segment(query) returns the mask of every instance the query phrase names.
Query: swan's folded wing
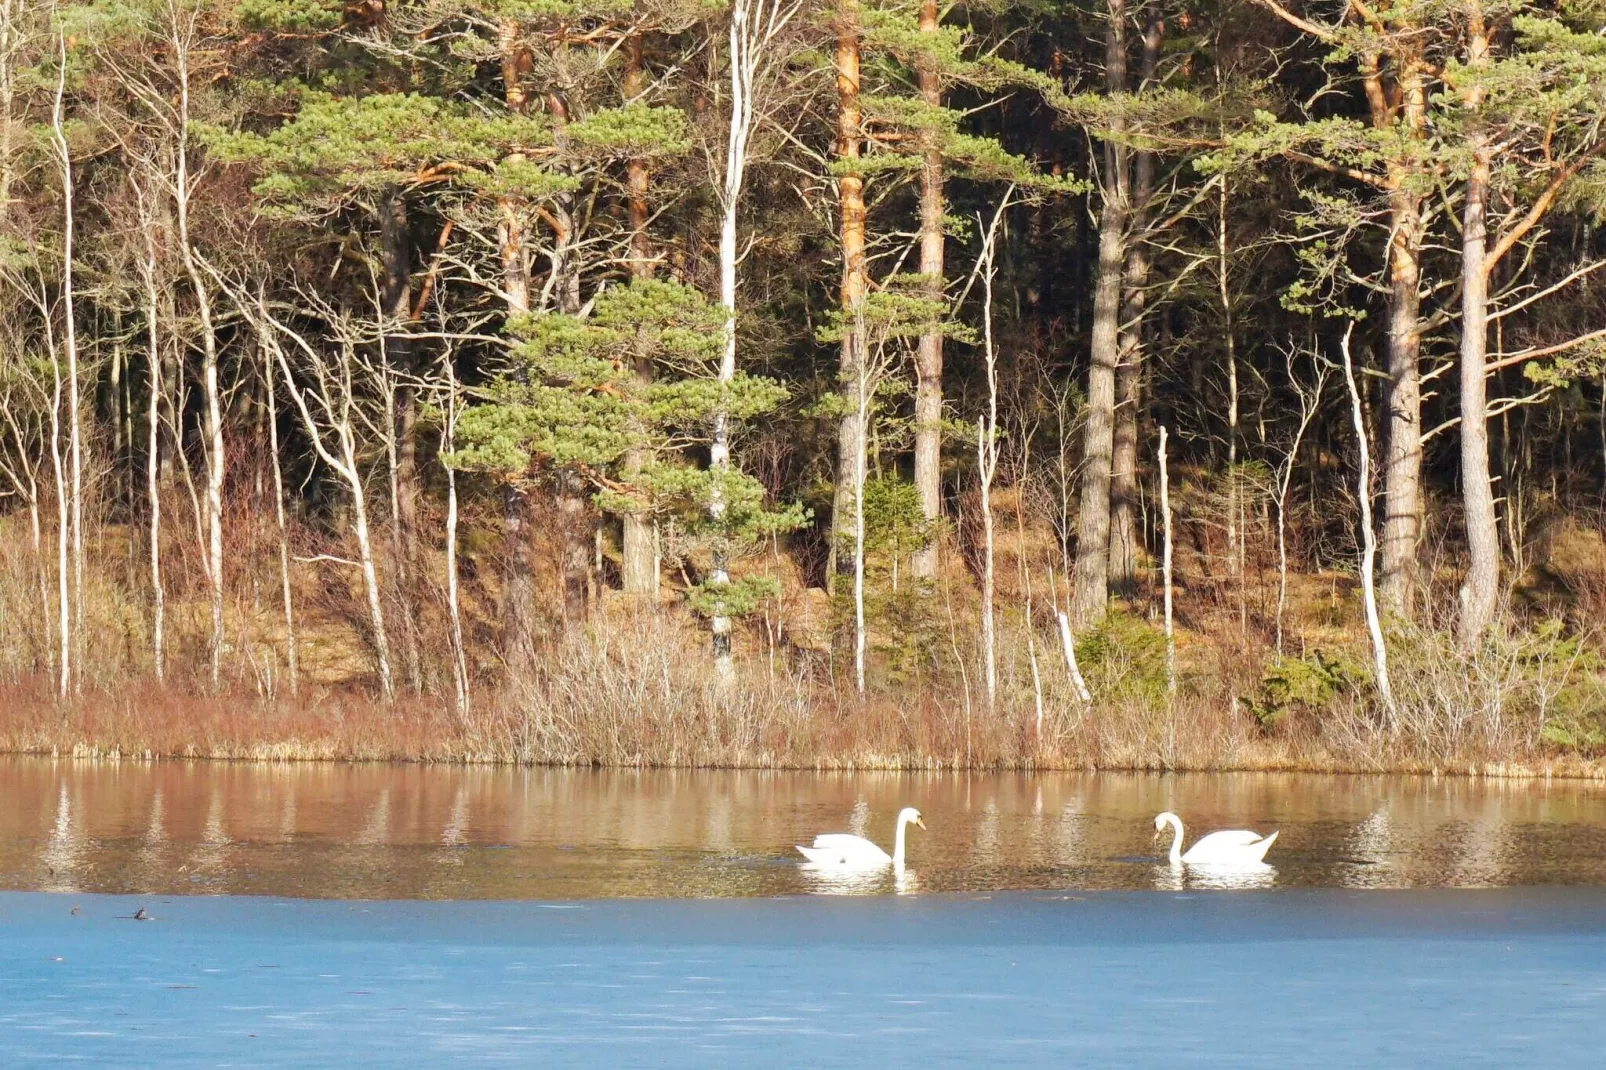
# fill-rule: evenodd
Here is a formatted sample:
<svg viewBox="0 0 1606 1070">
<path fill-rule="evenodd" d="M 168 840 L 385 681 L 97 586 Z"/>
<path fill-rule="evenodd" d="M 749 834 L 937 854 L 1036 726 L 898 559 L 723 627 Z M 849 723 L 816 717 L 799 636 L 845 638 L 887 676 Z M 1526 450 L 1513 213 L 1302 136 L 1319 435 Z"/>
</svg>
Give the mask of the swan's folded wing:
<svg viewBox="0 0 1606 1070">
<path fill-rule="evenodd" d="M 860 849 L 869 842 L 857 835 L 837 833 L 839 834 L 823 834 L 817 835 L 813 843 L 814 848 L 827 850 L 834 849 L 849 850 Z"/>
<path fill-rule="evenodd" d="M 1189 852 L 1203 849 L 1207 851 L 1221 848 L 1244 847 L 1259 843 L 1262 838 L 1259 833 L 1248 830 L 1225 830 L 1212 833 L 1203 837 L 1191 848 Z"/>
</svg>

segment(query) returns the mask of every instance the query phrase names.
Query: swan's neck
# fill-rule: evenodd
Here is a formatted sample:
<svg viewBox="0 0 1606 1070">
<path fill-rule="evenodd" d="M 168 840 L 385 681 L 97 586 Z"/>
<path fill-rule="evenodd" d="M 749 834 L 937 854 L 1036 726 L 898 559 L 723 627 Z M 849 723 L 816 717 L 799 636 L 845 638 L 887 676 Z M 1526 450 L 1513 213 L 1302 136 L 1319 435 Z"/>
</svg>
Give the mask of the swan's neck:
<svg viewBox="0 0 1606 1070">
<path fill-rule="evenodd" d="M 1173 815 L 1168 815 L 1168 823 L 1174 832 L 1174 836 L 1169 853 L 1169 860 L 1172 865 L 1180 864 L 1181 860 L 1184 831 L 1181 819 Z"/>
<path fill-rule="evenodd" d="M 894 846 L 892 857 L 893 865 L 900 868 L 904 865 L 905 855 L 906 830 L 908 822 L 900 817 L 896 827 Z"/>
</svg>

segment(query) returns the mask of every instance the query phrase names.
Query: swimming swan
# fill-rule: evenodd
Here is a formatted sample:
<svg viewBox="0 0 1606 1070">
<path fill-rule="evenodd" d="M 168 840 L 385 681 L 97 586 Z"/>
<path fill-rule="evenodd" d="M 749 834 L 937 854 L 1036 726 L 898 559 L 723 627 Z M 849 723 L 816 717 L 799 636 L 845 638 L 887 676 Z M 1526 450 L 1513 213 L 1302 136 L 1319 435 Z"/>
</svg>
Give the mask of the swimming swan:
<svg viewBox="0 0 1606 1070">
<path fill-rule="evenodd" d="M 1163 812 L 1156 817 L 1154 823 L 1157 832 L 1170 825 L 1175 833 L 1169 853 L 1170 864 L 1245 865 L 1262 863 L 1265 855 L 1278 836 L 1277 830 L 1264 838 L 1254 831 L 1242 830 L 1217 831 L 1201 838 L 1184 854 L 1181 849 L 1184 836 L 1183 824 L 1178 816 L 1170 812 Z"/>
<path fill-rule="evenodd" d="M 875 844 L 863 837 L 850 834 L 821 834 L 816 837 L 811 847 L 796 845 L 796 849 L 811 863 L 823 866 L 865 868 L 888 866 L 902 867 L 904 863 L 906 826 L 912 823 L 922 829 L 926 828 L 918 810 L 907 806 L 898 813 L 893 854 L 889 855 Z"/>
</svg>

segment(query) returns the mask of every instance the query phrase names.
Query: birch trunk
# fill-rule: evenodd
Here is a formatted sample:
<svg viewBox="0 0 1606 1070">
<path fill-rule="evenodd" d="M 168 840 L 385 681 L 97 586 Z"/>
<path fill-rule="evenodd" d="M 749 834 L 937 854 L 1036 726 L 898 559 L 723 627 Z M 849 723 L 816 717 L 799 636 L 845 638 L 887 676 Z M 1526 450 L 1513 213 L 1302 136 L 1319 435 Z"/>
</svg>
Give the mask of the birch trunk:
<svg viewBox="0 0 1606 1070">
<path fill-rule="evenodd" d="M 80 399 L 81 388 L 76 317 L 75 268 L 75 178 L 69 145 L 66 139 L 64 104 L 67 55 L 65 38 L 58 38 L 60 67 L 53 104 L 51 131 L 60 171 L 63 200 L 63 220 L 62 275 L 63 347 L 66 359 L 66 384 L 70 478 L 70 513 L 73 607 L 73 631 L 78 641 L 82 642 L 84 621 L 83 460 L 84 447 Z"/>
<path fill-rule="evenodd" d="M 1375 684 L 1392 719 L 1394 712 L 1394 700 L 1388 672 L 1387 651 L 1380 623 L 1377 595 L 1374 582 L 1374 567 L 1377 547 L 1371 506 L 1370 453 L 1360 394 L 1356 385 L 1350 348 L 1350 331 L 1347 330 L 1342 343 L 1345 376 L 1351 403 L 1352 421 L 1357 438 L 1359 454 L 1359 470 L 1357 476 L 1357 496 L 1359 501 L 1362 544 L 1362 555 L 1360 565 L 1364 612 L 1372 653 Z"/>
<path fill-rule="evenodd" d="M 177 144 L 175 148 L 174 205 L 178 241 L 184 265 L 194 293 L 200 325 L 203 356 L 202 380 L 205 399 L 206 481 L 205 485 L 206 567 L 210 596 L 211 632 L 209 646 L 211 683 L 214 689 L 220 685 L 222 656 L 225 641 L 223 603 L 224 579 L 221 494 L 226 464 L 217 335 L 213 318 L 212 296 L 204 279 L 190 235 L 189 212 L 192 183 L 188 153 L 190 125 L 190 73 L 188 63 L 191 42 L 183 27 L 174 25 L 172 35 L 173 57 L 178 72 Z"/>
<path fill-rule="evenodd" d="M 158 684 L 163 682 L 165 670 L 164 638 L 165 626 L 165 596 L 161 563 L 160 447 L 161 400 L 163 396 L 162 357 L 159 333 L 160 300 L 156 274 L 158 253 L 153 232 L 153 221 L 147 218 L 142 198 L 141 223 L 145 238 L 145 254 L 141 262 L 141 273 L 145 299 L 148 382 L 146 481 L 147 506 L 150 513 L 148 531 L 150 578 L 152 587 L 152 652 L 154 677 Z"/>
<path fill-rule="evenodd" d="M 447 504 L 445 522 L 445 564 L 447 601 L 454 674 L 454 693 L 457 710 L 462 713 L 469 709 L 470 693 L 460 608 L 458 554 L 458 500 L 455 470 L 451 465 L 444 465 L 447 484 Z M 449 352 L 443 361 L 446 380 L 446 402 L 442 427 L 441 452 L 444 457 L 455 449 L 455 433 L 459 409 L 456 376 Z"/>
<path fill-rule="evenodd" d="M 286 635 L 285 642 L 286 663 L 290 693 L 294 698 L 298 691 L 298 656 L 287 527 L 278 427 L 278 414 L 275 386 L 275 372 L 269 361 L 269 349 L 265 346 L 263 352 L 264 361 L 263 374 L 266 387 L 271 462 L 282 609 Z"/>
</svg>

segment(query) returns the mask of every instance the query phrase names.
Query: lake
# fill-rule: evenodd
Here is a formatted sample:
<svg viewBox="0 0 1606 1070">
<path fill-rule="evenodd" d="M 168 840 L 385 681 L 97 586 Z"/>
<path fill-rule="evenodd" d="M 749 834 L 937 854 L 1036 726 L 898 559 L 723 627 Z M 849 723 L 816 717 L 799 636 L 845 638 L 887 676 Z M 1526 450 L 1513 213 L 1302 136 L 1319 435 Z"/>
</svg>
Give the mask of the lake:
<svg viewBox="0 0 1606 1070">
<path fill-rule="evenodd" d="M 1189 825 L 1188 838 L 1222 827 L 1281 831 L 1261 887 L 1396 888 L 1606 883 L 1606 786 L 1583 782 L 1282 774 L 987 774 L 610 771 L 367 764 L 112 762 L 0 758 L 0 887 L 18 890 L 164 894 L 205 893 L 333 898 L 544 899 L 776 896 L 814 892 L 895 890 L 890 879 L 867 888 L 823 886 L 799 868 L 792 846 L 825 831 L 857 831 L 890 848 L 894 815 L 905 804 L 920 807 L 929 831 L 911 830 L 905 891 L 1133 890 L 1177 887 L 1151 823 L 1157 811 L 1174 809 Z"/>
<path fill-rule="evenodd" d="M 1606 1041 L 1606 792 L 1587 783 L 1280 775 L 976 775 L 577 771 L 362 765 L 251 765 L 0 759 L 0 1047 L 7 1067 L 81 1062 L 118 1067 L 372 1065 L 783 1067 L 1557 1066 L 1593 1064 Z M 1196 828 L 1280 828 L 1270 871 L 1236 883 L 1163 865 L 1151 818 L 1173 808 Z M 862 829 L 884 843 L 899 806 L 920 806 L 930 831 L 912 833 L 905 877 L 827 883 L 798 867 L 791 846 L 818 831 Z"/>
</svg>

